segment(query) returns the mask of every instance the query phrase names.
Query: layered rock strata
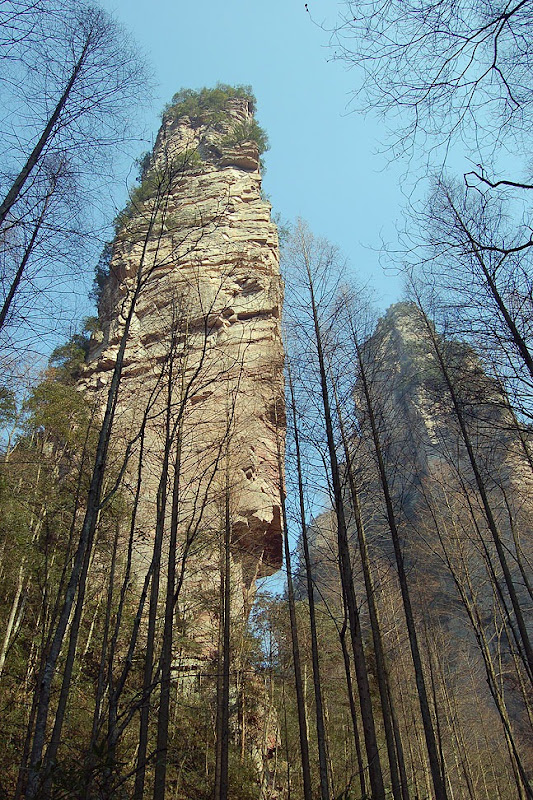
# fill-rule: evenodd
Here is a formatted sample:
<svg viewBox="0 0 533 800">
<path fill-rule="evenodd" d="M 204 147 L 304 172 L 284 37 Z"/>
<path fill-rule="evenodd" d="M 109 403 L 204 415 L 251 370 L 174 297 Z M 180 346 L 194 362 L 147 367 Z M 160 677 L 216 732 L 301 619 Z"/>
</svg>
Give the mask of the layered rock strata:
<svg viewBox="0 0 533 800">
<path fill-rule="evenodd" d="M 146 160 L 141 184 L 132 194 L 128 208 L 120 216 L 110 264 L 110 275 L 100 303 L 100 331 L 94 336 L 82 382 L 84 390 L 105 402 L 131 303 L 135 302 L 128 337 L 113 430 L 115 452 L 129 451 L 125 490 L 135 497 L 139 473 L 141 485 L 134 546 L 134 568 L 141 581 L 151 560 L 165 447 L 170 441 L 170 464 L 164 537 L 168 543 L 174 466 L 178 464 L 177 502 L 178 536 L 176 560 L 183 585 L 178 610 L 189 637 L 209 648 L 213 644 L 223 535 L 229 518 L 231 530 L 232 589 L 235 609 L 246 614 L 252 601 L 256 579 L 281 567 L 280 471 L 278 453 L 284 449 L 283 360 L 280 326 L 282 297 L 277 230 L 270 218 L 270 205 L 262 199 L 259 152 L 256 143 L 246 136 L 254 128 L 252 105 L 248 98 L 230 97 L 222 110 L 205 109 L 183 114 L 178 106 L 166 111 L 153 153 Z"/>
</svg>

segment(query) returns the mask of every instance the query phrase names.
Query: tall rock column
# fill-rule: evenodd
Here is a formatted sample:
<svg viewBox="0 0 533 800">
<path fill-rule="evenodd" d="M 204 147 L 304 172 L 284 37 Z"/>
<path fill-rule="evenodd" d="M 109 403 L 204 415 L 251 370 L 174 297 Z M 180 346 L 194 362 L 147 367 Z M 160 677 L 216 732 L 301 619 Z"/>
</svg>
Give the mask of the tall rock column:
<svg viewBox="0 0 533 800">
<path fill-rule="evenodd" d="M 129 444 L 130 453 L 125 480 L 134 497 L 140 457 L 142 482 L 135 543 L 135 569 L 141 581 L 151 557 L 167 421 L 172 434 L 171 464 L 179 457 L 177 565 L 179 574 L 185 550 L 183 591 L 179 602 L 184 617 L 195 618 L 196 637 L 212 640 L 226 499 L 231 519 L 232 592 L 246 614 L 252 601 L 256 578 L 275 572 L 281 565 L 280 477 L 277 454 L 277 437 L 284 437 L 282 354 L 280 316 L 282 300 L 277 231 L 270 217 L 270 205 L 262 199 L 259 150 L 262 134 L 253 117 L 253 99 L 244 93 L 218 90 L 182 94 L 164 115 L 153 153 L 144 158 L 142 180 L 118 219 L 108 278 L 100 303 L 100 331 L 94 335 L 82 386 L 104 402 L 125 322 L 136 288 L 140 286 L 130 327 L 113 431 L 114 452 L 124 453 Z M 164 536 L 168 543 L 171 478 Z"/>
</svg>

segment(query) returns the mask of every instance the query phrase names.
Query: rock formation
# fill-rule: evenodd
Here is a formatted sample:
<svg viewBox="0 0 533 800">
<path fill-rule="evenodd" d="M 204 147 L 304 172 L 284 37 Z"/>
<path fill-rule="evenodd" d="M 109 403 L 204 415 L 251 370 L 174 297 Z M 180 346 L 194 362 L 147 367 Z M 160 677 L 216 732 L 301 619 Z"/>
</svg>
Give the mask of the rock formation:
<svg viewBox="0 0 533 800">
<path fill-rule="evenodd" d="M 406 530 L 406 558 L 415 558 L 411 546 L 416 542 L 424 511 L 424 494 L 432 480 L 443 481 L 445 471 L 447 485 L 460 492 L 452 473 L 466 473 L 472 485 L 471 468 L 450 397 L 423 320 L 416 306 L 410 303 L 398 303 L 390 307 L 378 323 L 372 335 L 362 346 L 362 357 L 372 389 L 380 425 L 380 435 L 390 469 L 389 481 L 397 505 L 396 510 Z M 444 356 L 462 405 L 479 468 L 488 485 L 502 530 L 510 536 L 508 516 L 510 512 L 498 492 L 503 493 L 525 530 L 532 512 L 527 498 L 531 491 L 531 470 L 527 460 L 529 443 L 525 441 L 500 384 L 484 372 L 479 358 L 466 343 L 456 340 L 441 340 Z M 356 460 L 368 533 L 379 552 L 392 558 L 384 512 L 376 512 L 382 501 L 371 499 L 380 495 L 379 482 L 375 473 L 370 432 L 362 391 L 356 382 L 353 398 L 360 434 Z M 320 537 L 322 531 L 329 542 L 328 515 L 326 511 L 324 518 L 309 529 L 312 538 Z M 430 557 L 425 552 L 423 572 L 427 577 L 432 565 Z M 326 559 L 317 557 L 317 569 L 325 569 Z M 442 567 L 435 566 L 435 573 L 442 574 Z"/>
<path fill-rule="evenodd" d="M 178 521 L 177 586 L 183 585 L 178 608 L 184 635 L 201 644 L 206 654 L 213 649 L 220 569 L 221 538 L 227 509 L 231 525 L 232 590 L 234 611 L 246 614 L 253 599 L 256 578 L 270 574 L 281 566 L 280 474 L 278 452 L 283 453 L 284 429 L 283 396 L 283 357 L 280 330 L 282 295 L 276 225 L 270 220 L 270 206 L 262 197 L 258 137 L 251 97 L 237 93 L 187 93 L 165 112 L 153 152 L 144 161 L 140 185 L 132 192 L 128 206 L 118 219 L 108 279 L 99 304 L 100 330 L 94 336 L 81 386 L 104 402 L 130 306 L 135 303 L 128 337 L 112 439 L 129 449 L 125 477 L 132 499 L 136 494 L 138 473 L 142 477 L 134 547 L 134 569 L 141 583 L 150 562 L 161 489 L 158 494 L 166 444 L 170 444 L 170 472 L 164 488 L 168 496 L 164 535 L 168 542 L 174 465 L 178 465 L 174 494 Z"/>
<path fill-rule="evenodd" d="M 511 608 L 499 559 L 487 521 L 452 400 L 424 320 L 416 304 L 398 303 L 388 310 L 362 348 L 362 358 L 371 393 L 396 522 L 401 536 L 402 555 L 409 577 L 409 588 L 419 628 L 431 631 L 443 652 L 449 672 L 449 685 L 465 718 L 473 714 L 474 702 L 496 732 L 502 730 L 495 703 L 496 689 L 488 691 L 485 667 L 487 654 L 500 664 L 507 713 L 516 731 L 517 740 L 527 741 L 529 726 L 517 677 L 515 640 L 502 627 L 498 602 L 503 596 L 508 616 Z M 526 581 L 532 554 L 530 532 L 533 521 L 531 455 L 531 430 L 516 419 L 501 384 L 488 374 L 473 349 L 459 339 L 447 339 L 434 333 L 461 409 L 464 424 L 506 556 L 508 568 L 525 619 L 531 632 L 532 604 Z M 379 609 L 387 635 L 403 619 L 394 554 L 363 391 L 354 371 L 353 413 L 357 419 L 352 466 L 358 487 L 361 517 L 366 534 Z M 336 517 L 328 510 L 316 518 L 309 529 L 314 578 L 330 608 L 343 608 L 335 553 Z M 409 657 L 402 663 L 400 638 L 388 651 L 392 678 L 407 684 Z M 354 545 L 354 576 L 358 593 L 365 595 L 353 514 L 349 513 L 349 533 Z M 524 763 L 531 764 L 531 749 L 524 745 Z M 350 492 L 346 485 L 346 508 L 352 509 Z M 363 603 L 363 628 L 370 636 Z M 300 593 L 305 594 L 305 583 L 299 580 Z M 484 652 L 479 647 L 480 638 L 487 643 Z"/>
</svg>

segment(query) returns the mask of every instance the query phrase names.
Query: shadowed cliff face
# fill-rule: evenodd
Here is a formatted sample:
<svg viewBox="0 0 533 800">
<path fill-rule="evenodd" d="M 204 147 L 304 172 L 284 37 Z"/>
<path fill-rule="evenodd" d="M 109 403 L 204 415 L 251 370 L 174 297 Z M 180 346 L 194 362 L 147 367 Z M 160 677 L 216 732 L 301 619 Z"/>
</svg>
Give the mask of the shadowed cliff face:
<svg viewBox="0 0 533 800">
<path fill-rule="evenodd" d="M 141 486 L 134 547 L 136 571 L 142 580 L 150 559 L 156 521 L 159 481 L 170 430 L 170 469 L 165 534 L 168 538 L 174 464 L 178 467 L 177 505 L 178 527 L 177 563 L 184 575 L 182 605 L 206 620 L 206 637 L 218 593 L 221 539 L 227 505 L 230 516 L 235 603 L 246 612 L 252 602 L 255 578 L 273 573 L 281 566 L 280 482 L 277 439 L 284 442 L 283 361 L 280 327 L 282 296 L 276 226 L 270 220 L 270 205 L 262 199 L 258 146 L 245 138 L 254 120 L 248 99 L 231 97 L 223 110 L 181 116 L 178 106 L 166 114 L 140 186 L 134 191 L 128 208 L 120 216 L 108 280 L 100 305 L 100 331 L 94 336 L 82 387 L 105 400 L 125 319 L 136 284 L 140 285 L 127 346 L 113 437 L 131 449 L 125 479 L 134 498 L 141 460 Z"/>
<path fill-rule="evenodd" d="M 531 728 L 513 666 L 515 644 L 502 633 L 498 596 L 505 591 L 500 564 L 454 407 L 424 319 L 414 304 L 398 303 L 388 310 L 362 349 L 378 433 L 417 624 L 438 640 L 450 692 L 467 720 L 480 713 L 499 725 L 485 673 L 485 656 L 479 647 L 480 637 L 485 637 L 487 653 L 499 661 L 508 714 L 525 742 Z M 531 544 L 533 480 L 531 465 L 531 434 L 529 426 L 520 426 L 499 383 L 485 371 L 483 363 L 466 343 L 434 333 L 455 394 L 475 460 L 508 561 L 508 568 L 528 625 L 533 618 L 532 606 L 521 563 L 531 563 Z M 352 438 L 352 466 L 383 629 L 389 632 L 404 625 L 394 553 L 364 394 L 354 371 L 353 415 L 358 419 L 356 433 Z M 329 509 L 314 520 L 308 531 L 314 579 L 330 609 L 336 606 L 342 623 L 342 595 L 338 575 L 335 513 Z M 345 492 L 349 536 L 352 542 L 354 581 L 360 596 L 364 599 L 364 583 L 350 488 L 346 481 Z M 409 682 L 409 667 L 399 669 L 401 648 L 387 644 L 392 671 L 402 684 Z M 362 628 L 367 636 L 369 623 L 362 599 Z M 305 597 L 306 584 L 299 578 L 299 592 Z M 496 756 L 502 744 L 493 747 Z M 476 692 L 471 691 L 475 674 Z"/>
</svg>

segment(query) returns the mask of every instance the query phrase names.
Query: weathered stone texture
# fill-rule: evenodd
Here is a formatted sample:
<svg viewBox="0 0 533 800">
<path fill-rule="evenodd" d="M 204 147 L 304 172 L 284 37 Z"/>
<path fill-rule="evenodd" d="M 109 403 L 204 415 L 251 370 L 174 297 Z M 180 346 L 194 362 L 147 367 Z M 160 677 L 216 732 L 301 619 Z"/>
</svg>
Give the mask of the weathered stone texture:
<svg viewBox="0 0 533 800">
<path fill-rule="evenodd" d="M 86 391 L 99 394 L 105 400 L 129 303 L 141 269 L 143 285 L 136 306 L 129 335 L 114 428 L 115 442 L 134 442 L 126 479 L 134 490 L 141 441 L 137 438 L 145 411 L 150 403 L 144 444 L 141 501 L 136 548 L 136 569 L 142 579 L 150 556 L 156 513 L 157 493 L 164 448 L 169 371 L 172 360 L 171 424 L 177 426 L 171 459 L 180 445 L 180 531 L 179 562 L 187 536 L 192 540 L 186 570 L 182 606 L 205 621 L 205 633 L 212 638 L 212 616 L 218 590 L 220 533 L 223 528 L 225 492 L 229 493 L 232 528 L 233 591 L 244 611 L 250 605 L 256 577 L 272 573 L 281 566 L 280 476 L 278 466 L 277 436 L 283 441 L 283 389 L 280 317 L 282 300 L 277 231 L 270 217 L 270 205 L 262 199 L 258 149 L 253 141 L 227 147 L 222 143 L 235 126 L 252 120 L 248 100 L 229 99 L 227 112 L 213 119 L 166 116 L 160 131 L 145 180 L 151 187 L 149 199 L 133 201 L 114 242 L 110 280 L 101 303 L 101 332 L 95 336 L 83 382 Z"/>
</svg>

